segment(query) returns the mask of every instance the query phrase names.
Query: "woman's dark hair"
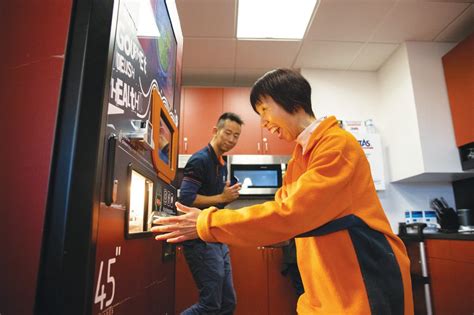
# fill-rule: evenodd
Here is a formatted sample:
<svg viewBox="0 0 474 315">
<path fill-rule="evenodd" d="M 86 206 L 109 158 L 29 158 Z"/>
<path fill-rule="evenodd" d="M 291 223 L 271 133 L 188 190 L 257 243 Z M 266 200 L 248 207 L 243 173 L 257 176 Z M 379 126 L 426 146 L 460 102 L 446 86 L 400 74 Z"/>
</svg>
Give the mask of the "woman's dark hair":
<svg viewBox="0 0 474 315">
<path fill-rule="evenodd" d="M 276 69 L 266 73 L 255 82 L 252 88 L 250 96 L 250 102 L 255 112 L 256 110 L 256 106 L 261 103 L 263 97 L 269 96 L 287 112 L 291 114 L 296 112 L 300 107 L 310 116 L 315 117 L 311 105 L 311 87 L 307 80 L 299 73 L 290 69 Z"/>
</svg>

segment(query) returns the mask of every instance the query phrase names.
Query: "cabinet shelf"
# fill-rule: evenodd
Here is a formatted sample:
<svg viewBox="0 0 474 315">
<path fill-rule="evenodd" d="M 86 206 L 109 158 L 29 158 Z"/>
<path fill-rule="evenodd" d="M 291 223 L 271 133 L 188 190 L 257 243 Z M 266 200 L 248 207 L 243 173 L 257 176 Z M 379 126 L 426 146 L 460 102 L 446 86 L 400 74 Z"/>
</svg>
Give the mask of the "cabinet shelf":
<svg viewBox="0 0 474 315">
<path fill-rule="evenodd" d="M 470 171 L 455 173 L 441 173 L 431 172 L 423 173 L 412 176 L 405 178 L 393 181 L 390 183 L 419 183 L 424 182 L 428 183 L 433 182 L 433 183 L 440 182 L 451 182 L 455 181 L 474 177 L 474 170 Z"/>
</svg>

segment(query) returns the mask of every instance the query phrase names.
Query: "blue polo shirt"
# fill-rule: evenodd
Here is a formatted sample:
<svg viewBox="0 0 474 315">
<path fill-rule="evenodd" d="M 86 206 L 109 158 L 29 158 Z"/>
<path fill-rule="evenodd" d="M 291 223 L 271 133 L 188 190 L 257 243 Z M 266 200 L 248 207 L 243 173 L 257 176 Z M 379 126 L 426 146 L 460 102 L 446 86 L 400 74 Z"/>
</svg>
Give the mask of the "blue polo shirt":
<svg viewBox="0 0 474 315">
<path fill-rule="evenodd" d="M 212 196 L 222 193 L 224 189 L 227 176 L 227 171 L 226 164 L 223 160 L 218 158 L 214 150 L 210 144 L 191 156 L 184 169 L 183 178 L 180 189 L 180 195 L 179 199 L 181 203 L 188 206 L 192 206 L 197 194 L 208 196 Z M 215 204 L 216 207 L 221 208 L 225 207 L 225 204 Z"/>
</svg>

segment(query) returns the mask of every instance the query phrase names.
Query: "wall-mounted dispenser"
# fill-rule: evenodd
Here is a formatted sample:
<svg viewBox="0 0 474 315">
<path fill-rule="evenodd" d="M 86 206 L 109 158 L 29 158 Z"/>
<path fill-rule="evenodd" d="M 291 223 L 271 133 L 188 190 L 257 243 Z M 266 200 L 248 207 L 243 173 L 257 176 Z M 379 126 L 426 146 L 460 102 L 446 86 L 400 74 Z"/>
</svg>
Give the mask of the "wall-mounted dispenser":
<svg viewBox="0 0 474 315">
<path fill-rule="evenodd" d="M 132 131 L 124 133 L 124 136 L 128 138 L 132 146 L 133 146 L 137 149 L 142 149 L 152 151 L 155 147 L 153 140 L 153 127 L 152 123 L 148 120 L 144 120 L 132 119 L 130 123 L 132 127 Z"/>
</svg>

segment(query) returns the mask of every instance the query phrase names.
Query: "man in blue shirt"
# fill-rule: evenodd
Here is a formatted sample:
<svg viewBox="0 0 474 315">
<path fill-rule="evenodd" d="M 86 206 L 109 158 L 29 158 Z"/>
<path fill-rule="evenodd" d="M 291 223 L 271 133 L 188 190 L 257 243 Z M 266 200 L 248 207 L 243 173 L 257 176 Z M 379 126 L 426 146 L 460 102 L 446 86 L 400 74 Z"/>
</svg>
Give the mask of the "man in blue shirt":
<svg viewBox="0 0 474 315">
<path fill-rule="evenodd" d="M 183 179 L 180 189 L 180 202 L 186 205 L 203 209 L 212 206 L 221 208 L 238 198 L 241 186 L 238 182 L 231 187 L 227 177 L 227 167 L 221 155 L 229 151 L 236 145 L 240 135 L 243 122 L 235 113 L 224 113 L 219 118 L 217 124 L 213 129 L 213 137 L 208 145 L 191 156 L 184 169 Z M 184 311 L 182 314 L 233 314 L 236 303 L 235 291 L 233 285 L 229 251 L 227 245 L 219 243 L 207 243 L 198 239 L 184 242 L 183 247 L 185 257 L 199 291 L 199 301 Z"/>
</svg>

